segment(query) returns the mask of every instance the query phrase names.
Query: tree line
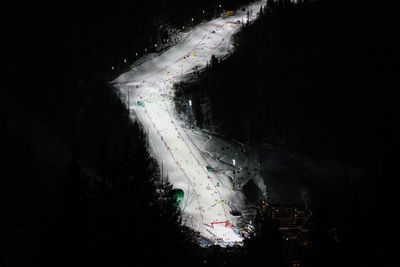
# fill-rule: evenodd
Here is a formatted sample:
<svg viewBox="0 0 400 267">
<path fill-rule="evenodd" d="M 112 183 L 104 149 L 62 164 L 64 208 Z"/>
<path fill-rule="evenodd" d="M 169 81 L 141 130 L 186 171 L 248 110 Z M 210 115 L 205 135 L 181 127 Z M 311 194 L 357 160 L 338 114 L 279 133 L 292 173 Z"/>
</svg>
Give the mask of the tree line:
<svg viewBox="0 0 400 267">
<path fill-rule="evenodd" d="M 361 179 L 349 173 L 337 178 L 328 173 L 321 175 L 310 175 L 304 179 L 310 184 L 315 227 L 312 234 L 314 246 L 309 255 L 305 255 L 310 266 L 364 265 L 369 266 L 388 264 L 395 254 L 388 242 L 398 231 L 385 231 L 388 222 L 382 219 L 381 214 L 389 214 L 395 205 L 395 193 L 390 175 L 394 169 L 394 138 L 396 102 L 393 89 L 396 63 L 394 59 L 397 52 L 394 24 L 396 15 L 392 8 L 378 3 L 330 1 L 268 1 L 267 6 L 259 11 L 259 19 L 250 25 L 244 24 L 242 31 L 235 36 L 235 49 L 232 55 L 223 61 L 213 56 L 205 71 L 198 74 L 198 78 L 175 85 L 176 108 L 181 112 L 188 112 L 188 107 L 182 104 L 191 98 L 197 126 L 207 128 L 241 141 L 253 144 L 269 143 L 281 148 L 302 152 L 321 159 L 336 160 L 362 169 Z M 330 239 L 328 229 L 339 228 L 344 236 L 341 243 Z"/>
</svg>

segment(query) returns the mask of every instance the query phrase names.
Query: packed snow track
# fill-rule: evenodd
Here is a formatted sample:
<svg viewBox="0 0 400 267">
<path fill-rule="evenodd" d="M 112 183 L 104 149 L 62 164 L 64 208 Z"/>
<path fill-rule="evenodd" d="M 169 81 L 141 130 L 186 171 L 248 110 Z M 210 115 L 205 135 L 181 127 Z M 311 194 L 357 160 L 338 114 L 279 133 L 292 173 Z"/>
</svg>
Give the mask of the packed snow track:
<svg viewBox="0 0 400 267">
<path fill-rule="evenodd" d="M 231 36 L 241 28 L 242 23 L 247 21 L 247 11 L 253 14 L 249 19 L 254 20 L 261 6 L 265 6 L 265 0 L 246 6 L 246 11 L 237 11 L 234 16 L 215 19 L 197 26 L 187 33 L 181 41 L 161 54 L 131 69 L 117 78 L 113 82 L 128 101 L 129 108 L 147 132 L 152 153 L 163 168 L 164 177 L 168 176 L 169 181 L 174 187 L 184 190 L 184 198 L 181 204 L 185 224 L 197 231 L 205 238 L 221 245 L 240 244 L 243 239 L 237 227 L 237 219 L 231 215 L 229 202 L 238 197 L 238 192 L 233 190 L 231 186 L 221 186 L 220 179 L 216 173 L 207 171 L 207 164 L 200 150 L 196 147 L 195 140 L 188 137 L 184 123 L 176 116 L 172 99 L 172 83 L 179 81 L 183 75 L 191 72 L 196 68 L 200 69 L 205 67 L 213 54 L 220 58 L 232 52 L 232 43 Z M 222 184 L 226 185 L 226 181 Z"/>
</svg>

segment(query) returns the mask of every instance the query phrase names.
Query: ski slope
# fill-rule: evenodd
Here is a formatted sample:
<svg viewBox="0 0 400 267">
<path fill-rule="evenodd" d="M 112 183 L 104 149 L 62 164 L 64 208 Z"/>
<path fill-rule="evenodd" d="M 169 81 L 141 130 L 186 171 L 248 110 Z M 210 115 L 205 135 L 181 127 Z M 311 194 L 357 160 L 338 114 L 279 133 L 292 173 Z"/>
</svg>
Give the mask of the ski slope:
<svg viewBox="0 0 400 267">
<path fill-rule="evenodd" d="M 185 224 L 197 231 L 204 237 L 217 243 L 227 245 L 241 242 L 243 238 L 234 231 L 237 221 L 230 213 L 229 201 L 237 197 L 237 191 L 232 190 L 232 185 L 227 185 L 227 180 L 220 184 L 221 178 L 206 169 L 207 164 L 193 138 L 189 138 L 184 122 L 179 119 L 174 110 L 172 84 L 180 80 L 183 75 L 192 72 L 196 66 L 199 69 L 204 68 L 213 54 L 220 58 L 232 52 L 232 35 L 240 29 L 241 22 L 247 22 L 247 10 L 251 10 L 250 21 L 255 19 L 257 13 L 267 1 L 263 0 L 252 4 L 246 7 L 246 11 L 237 11 L 233 17 L 219 18 L 201 24 L 189 31 L 181 41 L 161 54 L 131 69 L 117 78 L 113 82 L 127 100 L 129 107 L 146 130 L 149 137 L 151 152 L 163 168 L 164 177 L 168 176 L 169 182 L 176 188 L 182 189 L 185 194 L 181 206 L 183 212 Z"/>
</svg>

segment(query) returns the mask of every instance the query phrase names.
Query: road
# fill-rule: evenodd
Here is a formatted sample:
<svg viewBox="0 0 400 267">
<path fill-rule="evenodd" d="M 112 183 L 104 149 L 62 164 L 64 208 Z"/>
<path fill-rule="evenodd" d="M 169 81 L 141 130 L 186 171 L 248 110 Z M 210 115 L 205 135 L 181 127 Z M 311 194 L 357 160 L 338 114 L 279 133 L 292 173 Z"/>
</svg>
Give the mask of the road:
<svg viewBox="0 0 400 267">
<path fill-rule="evenodd" d="M 160 164 L 164 165 L 164 171 L 173 187 L 182 189 L 186 194 L 181 206 L 186 224 L 210 240 L 217 239 L 226 243 L 241 242 L 242 238 L 235 234 L 232 230 L 236 224 L 236 219 L 230 213 L 230 209 L 227 203 L 235 193 L 232 188 L 217 186 L 217 179 L 214 173 L 208 172 L 206 168 L 207 164 L 195 144 L 195 140 L 188 137 L 184 129 L 184 123 L 176 115 L 172 98 L 172 85 L 186 73 L 192 72 L 195 67 L 204 68 L 213 54 L 218 57 L 222 57 L 232 52 L 232 35 L 240 29 L 242 20 L 247 21 L 247 9 L 251 10 L 255 15 L 266 1 L 260 1 L 248 6 L 245 12 L 239 11 L 232 17 L 218 18 L 199 25 L 191 30 L 180 42 L 163 53 L 121 75 L 113 82 L 118 89 L 129 98 L 130 108 L 147 131 L 149 137 L 151 151 Z M 221 224 L 226 228 L 217 231 L 211 225 L 216 222 L 228 222 L 228 224 Z M 254 15 L 250 20 L 256 19 Z"/>
</svg>

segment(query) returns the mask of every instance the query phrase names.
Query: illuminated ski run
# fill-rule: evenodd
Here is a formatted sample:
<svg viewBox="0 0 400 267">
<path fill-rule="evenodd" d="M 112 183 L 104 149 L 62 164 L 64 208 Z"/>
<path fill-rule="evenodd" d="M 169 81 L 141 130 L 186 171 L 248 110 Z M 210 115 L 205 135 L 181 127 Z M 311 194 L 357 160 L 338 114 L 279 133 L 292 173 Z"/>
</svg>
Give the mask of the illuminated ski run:
<svg viewBox="0 0 400 267">
<path fill-rule="evenodd" d="M 192 72 L 195 67 L 199 69 L 204 68 L 214 54 L 218 59 L 232 52 L 232 35 L 240 30 L 242 22 L 247 22 L 247 10 L 252 14 L 248 20 L 254 20 L 261 6 L 265 6 L 266 1 L 260 1 L 247 6 L 245 11 L 238 11 L 232 16 L 224 18 L 218 18 L 199 25 L 188 32 L 180 42 L 159 55 L 131 69 L 117 78 L 113 83 L 129 101 L 130 109 L 146 131 L 149 136 L 149 141 L 152 154 L 163 168 L 164 177 L 168 176 L 169 181 L 174 187 L 184 190 L 184 197 L 181 203 L 181 207 L 185 224 L 197 231 L 204 237 L 221 245 L 240 244 L 243 239 L 235 230 L 237 221 L 235 217 L 231 215 L 229 201 L 242 199 L 242 192 L 233 190 L 231 182 L 220 174 L 206 170 L 207 163 L 203 157 L 203 153 L 196 144 L 195 138 L 189 136 L 187 127 L 176 115 L 172 98 L 172 85 L 181 79 L 182 75 Z"/>
</svg>

